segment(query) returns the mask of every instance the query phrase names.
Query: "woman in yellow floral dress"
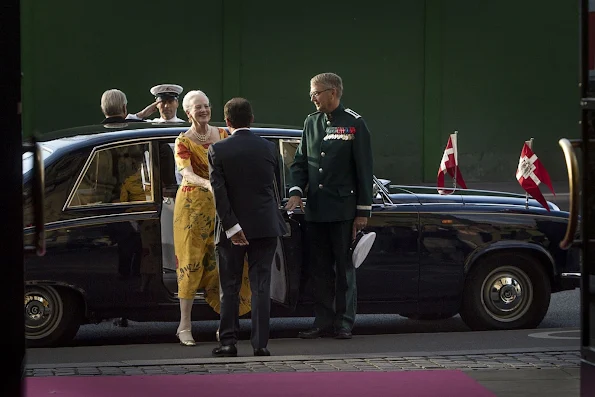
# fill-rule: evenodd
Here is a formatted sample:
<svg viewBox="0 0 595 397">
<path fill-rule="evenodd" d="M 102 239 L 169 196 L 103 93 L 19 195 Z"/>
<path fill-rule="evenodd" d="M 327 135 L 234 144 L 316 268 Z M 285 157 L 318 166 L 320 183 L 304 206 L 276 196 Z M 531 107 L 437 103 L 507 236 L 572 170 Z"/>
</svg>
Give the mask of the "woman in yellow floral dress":
<svg viewBox="0 0 595 397">
<path fill-rule="evenodd" d="M 176 196 L 173 227 L 178 287 L 178 296 L 180 300 L 180 323 L 177 330 L 177 335 L 182 345 L 191 346 L 195 345 L 191 330 L 191 314 L 194 297 L 197 289 L 204 289 L 206 302 L 218 313 L 220 309 L 219 290 L 219 278 L 214 247 L 215 206 L 209 179 L 207 152 L 209 145 L 227 137 L 227 131 L 209 125 L 211 110 L 208 97 L 201 91 L 189 91 L 183 99 L 183 107 L 192 125 L 189 130 L 179 135 L 175 143 L 175 153 L 176 165 L 183 179 Z M 250 290 L 246 264 L 240 295 L 240 316 L 250 311 Z"/>
</svg>

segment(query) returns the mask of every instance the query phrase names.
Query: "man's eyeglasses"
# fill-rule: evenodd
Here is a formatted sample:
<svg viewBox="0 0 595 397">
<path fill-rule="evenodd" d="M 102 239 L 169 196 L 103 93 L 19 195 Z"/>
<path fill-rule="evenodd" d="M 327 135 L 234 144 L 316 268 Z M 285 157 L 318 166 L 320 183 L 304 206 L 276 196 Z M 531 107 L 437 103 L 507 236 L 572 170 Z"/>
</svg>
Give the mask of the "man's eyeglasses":
<svg viewBox="0 0 595 397">
<path fill-rule="evenodd" d="M 309 98 L 318 97 L 321 93 L 332 90 L 332 88 L 331 88 L 320 91 L 314 91 L 309 93 Z"/>
</svg>

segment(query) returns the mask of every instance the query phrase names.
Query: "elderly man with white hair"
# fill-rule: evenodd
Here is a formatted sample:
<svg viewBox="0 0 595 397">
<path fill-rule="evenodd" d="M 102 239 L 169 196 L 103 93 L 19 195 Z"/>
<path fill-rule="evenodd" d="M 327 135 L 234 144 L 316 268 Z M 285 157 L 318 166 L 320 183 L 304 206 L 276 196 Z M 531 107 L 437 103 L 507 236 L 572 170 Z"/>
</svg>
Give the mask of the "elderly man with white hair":
<svg viewBox="0 0 595 397">
<path fill-rule="evenodd" d="M 105 117 L 101 124 L 123 123 L 139 121 L 143 121 L 142 119 L 136 118 L 128 119 L 127 104 L 127 98 L 123 91 L 116 89 L 111 89 L 104 92 L 101 98 L 101 109 Z"/>
</svg>

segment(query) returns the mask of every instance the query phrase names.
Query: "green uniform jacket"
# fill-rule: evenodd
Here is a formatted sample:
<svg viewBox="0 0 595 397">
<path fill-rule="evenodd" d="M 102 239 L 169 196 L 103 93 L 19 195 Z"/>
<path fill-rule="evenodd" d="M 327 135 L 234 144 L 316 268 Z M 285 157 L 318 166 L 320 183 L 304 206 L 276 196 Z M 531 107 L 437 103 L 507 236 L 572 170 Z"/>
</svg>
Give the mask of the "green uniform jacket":
<svg viewBox="0 0 595 397">
<path fill-rule="evenodd" d="M 291 166 L 292 187 L 290 189 L 290 196 L 304 196 L 305 191 L 307 196 L 305 211 L 307 221 L 318 222 L 330 222 L 350 220 L 357 216 L 370 217 L 371 213 L 373 178 L 373 166 L 370 134 L 363 117 L 351 110 L 340 106 L 328 115 L 317 111 L 311 114 L 305 120 L 301 142 L 297 149 L 294 162 Z"/>
</svg>

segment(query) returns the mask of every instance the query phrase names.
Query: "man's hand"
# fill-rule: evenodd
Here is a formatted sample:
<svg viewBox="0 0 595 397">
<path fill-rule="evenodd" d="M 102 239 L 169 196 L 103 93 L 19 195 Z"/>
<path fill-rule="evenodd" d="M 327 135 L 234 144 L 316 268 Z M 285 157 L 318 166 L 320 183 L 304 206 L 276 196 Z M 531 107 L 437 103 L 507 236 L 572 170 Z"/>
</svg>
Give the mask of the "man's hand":
<svg viewBox="0 0 595 397">
<path fill-rule="evenodd" d="M 156 101 L 145 108 L 141 111 L 137 113 L 136 112 L 136 116 L 142 119 L 145 119 L 157 111 L 157 104 L 158 102 Z"/>
<path fill-rule="evenodd" d="M 243 230 L 241 230 L 235 234 L 230 238 L 232 242 L 232 244 L 242 246 L 246 246 L 249 244 L 243 232 Z"/>
<path fill-rule="evenodd" d="M 284 209 L 287 211 L 292 211 L 299 206 L 303 213 L 304 209 L 302 200 L 300 196 L 291 196 L 288 201 Z"/>
<path fill-rule="evenodd" d="M 353 234 L 352 239 L 355 240 L 357 232 L 358 232 L 366 227 L 368 219 L 367 217 L 355 217 L 353 224 Z"/>
</svg>

